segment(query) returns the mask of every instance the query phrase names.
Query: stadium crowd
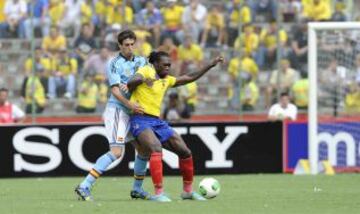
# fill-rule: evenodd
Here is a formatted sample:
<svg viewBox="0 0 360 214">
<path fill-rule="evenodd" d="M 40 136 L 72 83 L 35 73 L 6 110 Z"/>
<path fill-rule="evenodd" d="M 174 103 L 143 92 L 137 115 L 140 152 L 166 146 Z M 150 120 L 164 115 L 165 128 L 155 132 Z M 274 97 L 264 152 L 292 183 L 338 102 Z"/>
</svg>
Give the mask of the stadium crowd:
<svg viewBox="0 0 360 214">
<path fill-rule="evenodd" d="M 137 38 L 136 54 L 147 57 L 152 50 L 162 50 L 169 53 L 173 62 L 173 73 L 177 75 L 199 68 L 202 64 L 205 52 L 211 49 L 231 52 L 232 58 L 228 59 L 228 74 L 231 81 L 228 86 L 229 108 L 235 109 L 241 106 L 244 111 L 253 111 L 257 109 L 260 95 L 265 94 L 265 108 L 269 108 L 276 100 L 278 92 L 289 92 L 295 105 L 300 109 L 306 109 L 308 104 L 307 55 L 307 21 L 349 21 L 355 19 L 346 9 L 348 0 L 235 0 L 228 1 L 188 0 L 181 1 L 173 0 L 155 1 L 135 0 L 130 1 L 117 0 L 0 0 L 0 39 L 21 39 L 30 40 L 33 35 L 42 43 L 36 48 L 34 60 L 30 56 L 24 63 L 24 81 L 21 93 L 25 100 L 27 113 L 32 112 L 32 98 L 36 103 L 36 112 L 40 113 L 45 109 L 49 101 L 62 97 L 69 99 L 77 99 L 76 113 L 94 113 L 101 103 L 106 103 L 107 93 L 105 70 L 108 59 L 118 51 L 117 34 L 123 29 L 130 28 L 136 32 Z M 195 111 L 198 100 L 198 87 L 194 82 L 170 93 L 168 105 L 165 109 L 164 118 L 174 121 L 189 117 Z M 350 111 L 360 111 L 360 69 L 356 69 L 360 61 L 360 50 L 356 53 L 346 78 L 337 67 L 336 58 L 323 68 L 328 72 L 333 72 L 345 81 L 343 104 Z M 267 73 L 266 84 L 260 84 L 260 73 Z M 277 70 L 277 51 L 280 47 L 280 70 Z M 337 81 L 336 76 L 334 80 L 323 79 L 325 81 Z M 277 21 L 279 11 L 281 22 Z"/>
</svg>

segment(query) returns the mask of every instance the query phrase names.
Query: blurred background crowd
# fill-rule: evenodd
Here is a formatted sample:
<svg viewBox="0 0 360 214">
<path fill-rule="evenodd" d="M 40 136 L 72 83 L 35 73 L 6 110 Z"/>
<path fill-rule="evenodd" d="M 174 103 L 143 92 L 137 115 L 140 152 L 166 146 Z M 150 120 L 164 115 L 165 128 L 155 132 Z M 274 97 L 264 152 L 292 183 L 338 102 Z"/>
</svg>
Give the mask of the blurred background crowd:
<svg viewBox="0 0 360 214">
<path fill-rule="evenodd" d="M 221 53 L 226 57 L 227 62 L 205 76 L 198 83 L 192 83 L 170 92 L 163 112 L 164 118 L 173 121 L 189 118 L 193 114 L 229 114 L 233 113 L 260 114 L 268 111 L 271 105 L 276 102 L 282 92 L 287 92 L 298 109 L 306 111 L 308 102 L 307 57 L 308 50 L 307 35 L 307 21 L 360 21 L 360 14 L 356 14 L 359 2 L 351 0 L 232 0 L 225 1 L 205 0 L 151 0 L 2 0 L 0 4 L 0 86 L 8 88 L 10 100 L 21 105 L 28 115 L 33 112 L 44 115 L 74 115 L 78 113 L 91 113 L 101 114 L 107 99 L 108 93 L 105 70 L 107 61 L 118 52 L 117 35 L 122 29 L 131 29 L 136 32 L 137 38 L 136 54 L 147 57 L 152 50 L 162 50 L 168 52 L 172 59 L 172 75 L 179 75 L 199 68 L 214 55 Z M 356 43 L 360 38 L 360 33 L 354 32 L 350 35 L 342 36 L 334 32 L 335 37 L 327 36 L 323 46 L 319 45 L 325 63 L 319 65 L 321 72 L 319 81 L 328 88 L 321 91 L 329 105 L 346 113 L 360 112 L 360 46 Z M 30 56 L 33 48 L 34 57 Z M 337 90 L 339 83 L 341 88 Z"/>
</svg>

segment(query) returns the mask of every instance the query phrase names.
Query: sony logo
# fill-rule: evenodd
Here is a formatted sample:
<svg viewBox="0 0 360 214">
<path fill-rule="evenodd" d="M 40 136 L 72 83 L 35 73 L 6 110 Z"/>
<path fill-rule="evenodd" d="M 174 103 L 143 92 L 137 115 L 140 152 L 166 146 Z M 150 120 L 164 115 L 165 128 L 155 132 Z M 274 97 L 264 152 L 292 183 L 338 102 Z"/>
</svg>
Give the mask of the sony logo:
<svg viewBox="0 0 360 214">
<path fill-rule="evenodd" d="M 22 129 L 15 134 L 13 138 L 13 145 L 16 151 L 14 155 L 14 168 L 15 172 L 27 171 L 31 172 L 40 173 L 47 172 L 56 169 L 61 164 L 63 157 L 61 151 L 56 145 L 67 143 L 68 147 L 68 156 L 72 163 L 79 168 L 86 171 L 90 170 L 94 163 L 87 160 L 84 155 L 82 147 L 86 138 L 93 135 L 100 135 L 104 136 L 104 142 L 106 142 L 105 128 L 102 126 L 91 126 L 80 129 L 70 137 L 69 142 L 60 142 L 60 132 L 58 128 L 29 127 Z M 206 168 L 231 168 L 234 161 L 226 159 L 226 153 L 231 146 L 240 135 L 248 133 L 248 126 L 225 126 L 226 137 L 221 141 L 215 136 L 218 131 L 216 126 L 203 126 L 201 127 L 178 127 L 174 128 L 181 136 L 186 134 L 197 135 L 211 152 L 212 156 L 210 160 L 206 160 L 205 165 Z M 164 162 L 172 168 L 178 168 L 178 160 L 176 155 L 168 151 L 164 150 L 163 158 Z M 24 159 L 22 155 L 28 155 L 33 156 L 44 157 L 49 160 L 44 163 L 31 163 Z M 38 142 L 27 139 L 31 136 L 39 136 L 47 138 L 51 143 Z M 108 167 L 109 170 L 115 167 L 121 162 L 121 158 Z M 129 162 L 129 168 L 133 168 L 133 162 Z"/>
</svg>

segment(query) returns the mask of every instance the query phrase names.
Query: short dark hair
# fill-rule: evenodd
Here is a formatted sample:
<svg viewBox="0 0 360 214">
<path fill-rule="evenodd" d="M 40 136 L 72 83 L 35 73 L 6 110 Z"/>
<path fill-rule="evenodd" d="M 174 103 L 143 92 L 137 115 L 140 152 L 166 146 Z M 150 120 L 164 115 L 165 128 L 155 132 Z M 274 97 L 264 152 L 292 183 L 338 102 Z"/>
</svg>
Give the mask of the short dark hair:
<svg viewBox="0 0 360 214">
<path fill-rule="evenodd" d="M 283 92 L 281 92 L 280 97 L 287 96 L 289 96 L 289 93 L 285 91 Z"/>
<path fill-rule="evenodd" d="M 4 92 L 8 93 L 9 90 L 6 88 L 2 87 L 1 89 L 0 87 L 0 92 Z"/>
<path fill-rule="evenodd" d="M 136 37 L 135 33 L 133 31 L 129 30 L 125 30 L 121 32 L 118 35 L 118 43 L 121 44 L 122 44 L 124 40 L 128 39 L 132 39 L 136 41 L 137 38 Z"/>
<path fill-rule="evenodd" d="M 159 61 L 161 57 L 165 56 L 168 57 L 169 57 L 169 54 L 167 52 L 161 51 L 154 51 L 152 52 L 151 52 L 148 58 L 149 59 L 149 63 L 154 64 L 154 63 Z"/>
</svg>

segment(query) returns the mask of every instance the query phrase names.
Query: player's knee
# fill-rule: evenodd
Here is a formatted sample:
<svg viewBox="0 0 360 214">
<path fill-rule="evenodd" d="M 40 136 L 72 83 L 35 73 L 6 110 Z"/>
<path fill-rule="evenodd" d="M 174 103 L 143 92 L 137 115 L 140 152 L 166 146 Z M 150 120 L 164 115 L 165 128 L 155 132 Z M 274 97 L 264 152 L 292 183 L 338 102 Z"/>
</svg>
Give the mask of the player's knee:
<svg viewBox="0 0 360 214">
<path fill-rule="evenodd" d="M 162 147 L 160 143 L 153 143 L 155 144 L 151 144 L 150 148 L 151 152 L 161 152 L 162 151 Z"/>
<path fill-rule="evenodd" d="M 186 147 L 184 148 L 182 148 L 179 152 L 178 154 L 179 158 L 184 159 L 190 157 L 192 154 L 190 149 Z"/>
<path fill-rule="evenodd" d="M 184 158 L 188 158 L 188 157 L 192 156 L 192 153 L 190 149 L 189 148 L 185 148 L 187 149 L 184 151 Z"/>
<path fill-rule="evenodd" d="M 111 147 L 111 153 L 117 158 L 115 159 L 119 159 L 122 155 L 122 148 L 118 147 L 113 147 L 112 149 Z"/>
</svg>

